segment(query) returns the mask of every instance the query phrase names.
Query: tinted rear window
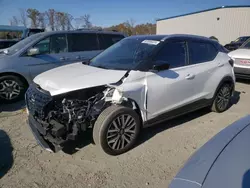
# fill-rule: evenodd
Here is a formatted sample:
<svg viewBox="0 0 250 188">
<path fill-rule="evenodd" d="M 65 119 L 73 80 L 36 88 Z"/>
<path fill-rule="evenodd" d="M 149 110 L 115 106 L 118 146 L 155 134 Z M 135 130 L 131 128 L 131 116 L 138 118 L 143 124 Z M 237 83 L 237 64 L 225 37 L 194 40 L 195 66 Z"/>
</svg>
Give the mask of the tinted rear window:
<svg viewBox="0 0 250 188">
<path fill-rule="evenodd" d="M 73 34 L 68 34 L 68 38 L 69 52 L 89 51 L 99 50 L 97 38 L 97 35 L 94 33 L 71 33 Z"/>
<path fill-rule="evenodd" d="M 119 35 L 105 34 L 98 34 L 99 43 L 100 45 L 100 49 L 103 50 L 109 47 L 119 41 L 123 39 L 124 37 L 123 35 Z"/>
<path fill-rule="evenodd" d="M 209 43 L 201 42 L 189 42 L 188 44 L 189 50 L 188 48 L 189 52 L 190 64 L 195 64 L 202 63 L 214 60 L 218 53 L 218 52 L 214 45 Z"/>
</svg>

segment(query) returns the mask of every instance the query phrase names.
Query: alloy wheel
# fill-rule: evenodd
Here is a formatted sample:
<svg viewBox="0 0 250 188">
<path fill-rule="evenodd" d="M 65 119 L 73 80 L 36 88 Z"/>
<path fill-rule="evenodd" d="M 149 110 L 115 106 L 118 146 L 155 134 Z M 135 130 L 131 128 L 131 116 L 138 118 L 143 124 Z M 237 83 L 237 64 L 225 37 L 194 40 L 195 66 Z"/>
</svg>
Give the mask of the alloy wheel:
<svg viewBox="0 0 250 188">
<path fill-rule="evenodd" d="M 108 129 L 107 134 L 107 140 L 108 146 L 114 150 L 120 150 L 124 148 L 134 139 L 134 135 L 136 134 L 136 122 L 134 118 L 130 115 L 128 114 L 124 114 L 117 117 L 117 118 L 112 121 Z"/>
<path fill-rule="evenodd" d="M 4 80 L 0 82 L 0 97 L 7 100 L 12 100 L 16 98 L 20 95 L 21 91 L 21 87 L 20 86 L 16 81 L 12 80 Z"/>
<path fill-rule="evenodd" d="M 225 86 L 226 87 L 222 87 L 219 92 L 217 98 L 216 105 L 217 103 L 217 108 L 222 111 L 226 109 L 228 106 L 230 100 L 231 94 L 231 90 L 230 88 Z"/>
</svg>

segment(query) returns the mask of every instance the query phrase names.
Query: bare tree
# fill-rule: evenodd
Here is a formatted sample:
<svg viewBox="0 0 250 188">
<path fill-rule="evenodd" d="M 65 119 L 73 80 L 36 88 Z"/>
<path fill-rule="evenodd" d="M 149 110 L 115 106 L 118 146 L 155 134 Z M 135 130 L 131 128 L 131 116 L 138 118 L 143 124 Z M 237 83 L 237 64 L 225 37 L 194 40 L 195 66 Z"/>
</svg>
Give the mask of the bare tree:
<svg viewBox="0 0 250 188">
<path fill-rule="evenodd" d="M 73 16 L 67 13 L 66 16 L 66 28 L 67 30 L 71 30 L 73 27 L 71 21 L 72 23 L 73 17 Z"/>
<path fill-rule="evenodd" d="M 81 17 L 83 21 L 83 26 L 82 24 L 83 27 L 88 29 L 92 28 L 92 24 L 90 20 L 90 16 L 91 15 L 87 14 Z"/>
<path fill-rule="evenodd" d="M 92 28 L 92 24 L 90 20 L 90 15 L 88 14 L 85 15 L 80 17 L 81 18 L 76 18 L 75 21 L 75 25 L 76 29 L 81 28 L 79 27 L 88 29 Z"/>
<path fill-rule="evenodd" d="M 38 18 L 39 25 L 41 28 L 45 28 L 46 27 L 45 18 L 45 13 L 39 13 Z"/>
<path fill-rule="evenodd" d="M 25 9 L 19 9 L 20 14 L 20 18 L 19 21 L 23 26 L 27 27 L 28 23 L 27 20 L 28 22 L 27 17 L 27 10 Z"/>
<path fill-rule="evenodd" d="M 19 22 L 16 16 L 13 16 L 10 20 L 10 25 L 15 26 L 16 26 L 20 23 Z"/>
<path fill-rule="evenodd" d="M 56 30 L 55 29 L 55 17 L 56 11 L 53 9 L 48 9 L 50 10 L 46 11 L 46 15 L 48 19 L 48 24 L 52 31 Z"/>
<path fill-rule="evenodd" d="M 55 18 L 56 22 L 56 29 L 59 30 L 64 30 L 66 29 L 67 21 L 67 13 L 61 12 L 56 12 L 56 20 Z"/>
<path fill-rule="evenodd" d="M 135 23 L 136 23 L 134 19 L 131 18 L 125 22 L 125 27 L 126 25 L 128 35 L 136 34 L 134 27 L 135 29 Z"/>
<path fill-rule="evenodd" d="M 79 29 L 82 21 L 81 18 L 74 18 L 75 25 L 74 23 L 75 29 Z"/>
<path fill-rule="evenodd" d="M 36 28 L 39 26 L 39 18 L 40 12 L 38 10 L 34 9 L 28 9 L 27 12 L 28 19 L 29 17 L 31 20 L 31 27 Z"/>
</svg>

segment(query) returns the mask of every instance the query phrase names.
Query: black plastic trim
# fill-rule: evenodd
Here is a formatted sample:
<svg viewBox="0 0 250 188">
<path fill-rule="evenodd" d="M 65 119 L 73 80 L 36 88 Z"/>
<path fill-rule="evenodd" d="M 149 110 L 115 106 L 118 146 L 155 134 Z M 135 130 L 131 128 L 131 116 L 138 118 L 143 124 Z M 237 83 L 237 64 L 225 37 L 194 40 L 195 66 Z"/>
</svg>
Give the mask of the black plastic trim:
<svg viewBox="0 0 250 188">
<path fill-rule="evenodd" d="M 42 136 L 39 132 L 37 128 L 37 125 L 39 125 L 39 123 L 37 123 L 35 119 L 30 115 L 29 116 L 27 121 L 27 125 L 28 124 L 30 129 L 39 145 L 43 148 L 50 151 L 55 152 L 55 148 L 52 147 Z"/>
<path fill-rule="evenodd" d="M 174 118 L 188 113 L 211 105 L 213 101 L 213 99 L 202 99 L 184 106 L 173 110 L 160 115 L 156 117 L 145 122 L 144 124 L 148 126 L 151 125 L 158 124 L 158 123 L 166 121 Z"/>
</svg>

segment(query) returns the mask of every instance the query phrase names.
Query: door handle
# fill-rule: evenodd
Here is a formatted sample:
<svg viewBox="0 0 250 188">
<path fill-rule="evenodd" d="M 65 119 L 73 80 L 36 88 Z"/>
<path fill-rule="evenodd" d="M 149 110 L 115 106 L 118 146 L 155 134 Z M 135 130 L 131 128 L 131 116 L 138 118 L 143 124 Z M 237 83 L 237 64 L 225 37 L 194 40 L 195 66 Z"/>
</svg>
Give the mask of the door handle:
<svg viewBox="0 0 250 188">
<path fill-rule="evenodd" d="M 81 57 L 80 56 L 76 56 L 76 59 L 81 59 Z"/>
<path fill-rule="evenodd" d="M 222 63 L 218 63 L 218 67 L 221 67 L 225 65 Z"/>
<path fill-rule="evenodd" d="M 185 78 L 189 80 L 196 78 L 195 77 L 195 75 L 193 74 L 188 74 Z"/>
<path fill-rule="evenodd" d="M 61 61 L 68 60 L 70 59 L 67 57 L 61 57 L 60 59 Z"/>
</svg>

